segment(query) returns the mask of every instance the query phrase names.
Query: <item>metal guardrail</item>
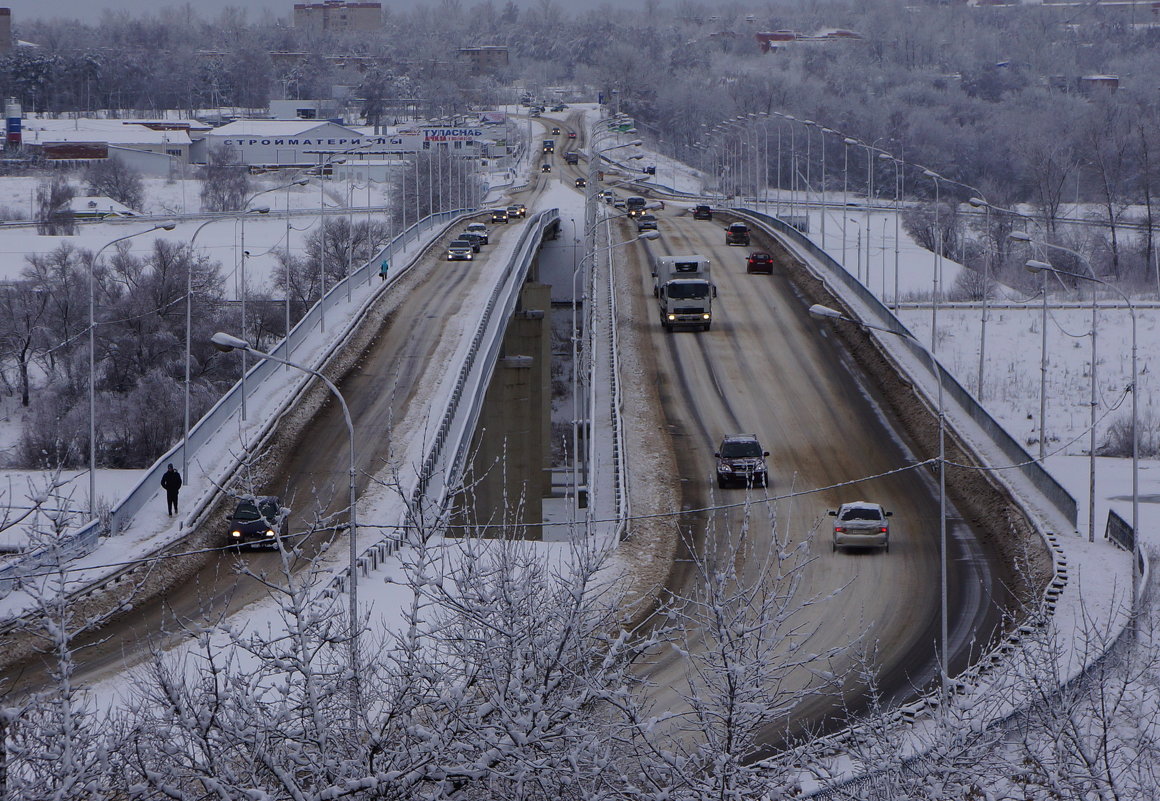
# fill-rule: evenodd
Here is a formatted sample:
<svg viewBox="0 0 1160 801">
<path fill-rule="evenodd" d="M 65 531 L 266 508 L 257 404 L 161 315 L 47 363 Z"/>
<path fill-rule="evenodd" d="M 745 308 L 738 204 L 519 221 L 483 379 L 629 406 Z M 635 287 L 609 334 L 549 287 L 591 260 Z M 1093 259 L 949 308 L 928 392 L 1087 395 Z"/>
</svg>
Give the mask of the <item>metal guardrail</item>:
<svg viewBox="0 0 1160 801">
<path fill-rule="evenodd" d="M 178 443 L 155 462 L 123 499 L 112 508 L 106 518 L 90 521 L 53 547 L 38 549 L 0 568 L 0 598 L 8 594 L 20 577 L 57 563 L 62 555 L 69 560 L 79 558 L 93 551 L 102 535 L 119 533 L 129 526 L 133 518 L 158 491 L 161 477 L 168 463 L 182 461 L 184 443 Z M 290 345 L 301 340 L 307 331 L 319 324 L 326 312 L 345 302 L 346 287 L 362 281 L 374 281 L 381 258 L 413 237 L 418 239 L 424 231 L 446 223 L 466 213 L 475 213 L 474 208 L 436 213 L 413 224 L 393 238 L 376 256 L 330 288 L 320 301 L 316 302 L 290 332 L 289 337 L 278 342 L 269 353 L 283 359 L 291 358 Z M 238 382 L 191 428 L 188 442 L 190 461 L 194 460 L 199 449 L 207 443 L 241 406 L 242 382 Z M 245 385 L 247 397 L 262 393 L 264 380 L 283 368 L 276 361 L 259 360 L 247 371 Z M 302 373 L 301 386 L 314 379 L 311 375 Z"/>
<path fill-rule="evenodd" d="M 364 575 L 393 553 L 407 541 L 410 532 L 418 531 L 423 522 L 420 518 L 426 511 L 435 510 L 435 515 L 426 521 L 429 528 L 442 517 L 461 473 L 474 429 L 481 413 L 488 385 L 484 379 L 492 374 L 502 348 L 504 323 L 512 314 L 529 267 L 537 254 L 545 230 L 559 218 L 558 209 L 551 209 L 540 213 L 530 219 L 522 234 L 514 256 L 490 294 L 450 396 L 421 467 L 417 482 L 410 496 L 402 532 L 390 534 L 364 551 L 357 559 L 360 575 Z M 344 591 L 349 574 L 348 565 L 337 574 L 325 592 L 331 595 Z M 449 444 L 455 444 L 453 453 L 446 450 Z"/>
<path fill-rule="evenodd" d="M 945 393 L 959 405 L 984 432 L 990 440 L 1003 454 L 1051 503 L 1074 527 L 1077 522 L 1077 503 L 1070 493 L 1025 450 L 956 379 L 939 362 L 936 376 L 927 353 L 914 339 L 913 335 L 893 313 L 862 284 L 824 251 L 798 231 L 779 219 L 751 210 L 740 210 L 775 230 L 809 253 L 825 271 L 825 278 L 841 285 L 844 290 L 858 297 L 867 307 L 874 318 L 871 322 L 895 333 L 900 343 L 914 355 L 919 369 L 941 382 Z"/>
</svg>

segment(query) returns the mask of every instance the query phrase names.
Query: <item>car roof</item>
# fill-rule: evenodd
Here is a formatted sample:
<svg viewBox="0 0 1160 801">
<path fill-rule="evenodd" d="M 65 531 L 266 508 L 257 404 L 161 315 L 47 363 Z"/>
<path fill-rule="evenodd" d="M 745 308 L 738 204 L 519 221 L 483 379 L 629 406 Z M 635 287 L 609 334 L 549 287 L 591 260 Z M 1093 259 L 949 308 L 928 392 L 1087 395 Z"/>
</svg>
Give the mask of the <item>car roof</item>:
<svg viewBox="0 0 1160 801">
<path fill-rule="evenodd" d="M 754 434 L 733 434 L 731 435 L 725 435 L 721 441 L 757 441 L 758 437 Z"/>
<path fill-rule="evenodd" d="M 850 509 L 867 508 L 865 509 L 882 510 L 882 505 L 878 503 L 866 501 L 851 501 L 840 505 L 841 510 Z"/>
</svg>

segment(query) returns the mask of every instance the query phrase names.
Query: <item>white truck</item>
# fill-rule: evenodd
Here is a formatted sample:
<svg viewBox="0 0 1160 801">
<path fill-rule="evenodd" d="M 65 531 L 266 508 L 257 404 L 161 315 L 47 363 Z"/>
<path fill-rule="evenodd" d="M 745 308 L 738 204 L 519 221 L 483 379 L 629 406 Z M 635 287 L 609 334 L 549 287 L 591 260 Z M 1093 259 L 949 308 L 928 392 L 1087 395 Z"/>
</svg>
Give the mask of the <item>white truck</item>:
<svg viewBox="0 0 1160 801">
<path fill-rule="evenodd" d="M 657 256 L 653 264 L 654 294 L 657 298 L 661 325 L 670 331 L 677 327 L 689 327 L 710 330 L 712 319 L 712 298 L 716 296 L 716 288 L 710 277 L 710 260 L 700 255 L 679 255 L 675 256 Z"/>
</svg>

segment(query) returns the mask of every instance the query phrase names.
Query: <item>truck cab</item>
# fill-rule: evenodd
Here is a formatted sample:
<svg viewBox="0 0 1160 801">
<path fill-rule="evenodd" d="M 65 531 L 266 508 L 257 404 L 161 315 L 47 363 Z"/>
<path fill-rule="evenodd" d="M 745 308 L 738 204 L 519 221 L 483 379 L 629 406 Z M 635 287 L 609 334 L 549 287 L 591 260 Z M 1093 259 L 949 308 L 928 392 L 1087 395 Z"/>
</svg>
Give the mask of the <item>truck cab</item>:
<svg viewBox="0 0 1160 801">
<path fill-rule="evenodd" d="M 699 255 L 658 256 L 653 264 L 654 294 L 657 299 L 661 325 L 668 331 L 678 327 L 691 327 L 706 331 L 710 329 L 712 318 L 712 301 L 716 294 L 716 289 L 710 278 L 710 263 L 707 258 Z"/>
<path fill-rule="evenodd" d="M 629 217 L 639 217 L 645 213 L 647 202 L 644 197 L 635 196 L 631 196 L 625 199 L 625 207 Z"/>
</svg>

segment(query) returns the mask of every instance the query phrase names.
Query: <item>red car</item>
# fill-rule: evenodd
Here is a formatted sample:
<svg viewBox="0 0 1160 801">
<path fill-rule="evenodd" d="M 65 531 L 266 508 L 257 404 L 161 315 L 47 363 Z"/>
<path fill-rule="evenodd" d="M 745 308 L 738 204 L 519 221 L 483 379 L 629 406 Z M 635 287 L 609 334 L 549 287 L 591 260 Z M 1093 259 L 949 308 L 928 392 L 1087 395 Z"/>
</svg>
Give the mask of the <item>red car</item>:
<svg viewBox="0 0 1160 801">
<path fill-rule="evenodd" d="M 770 254 L 763 252 L 752 252 L 747 259 L 747 273 L 759 273 L 772 274 L 773 270 L 773 260 Z"/>
<path fill-rule="evenodd" d="M 568 134 L 568 138 L 571 139 L 576 139 L 578 135 L 574 132 L 569 132 Z"/>
</svg>

